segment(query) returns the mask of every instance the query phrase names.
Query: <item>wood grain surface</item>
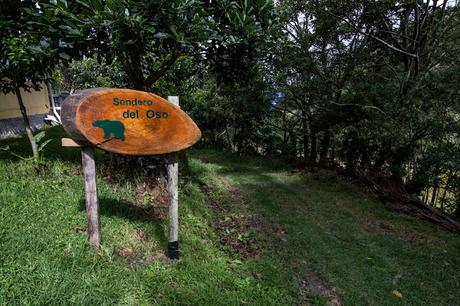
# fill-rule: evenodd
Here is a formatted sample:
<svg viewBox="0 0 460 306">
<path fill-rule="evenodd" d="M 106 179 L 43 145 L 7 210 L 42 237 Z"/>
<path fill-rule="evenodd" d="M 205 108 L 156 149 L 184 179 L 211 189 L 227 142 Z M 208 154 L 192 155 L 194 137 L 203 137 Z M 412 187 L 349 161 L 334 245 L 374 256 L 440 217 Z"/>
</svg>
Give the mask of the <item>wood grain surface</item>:
<svg viewBox="0 0 460 306">
<path fill-rule="evenodd" d="M 61 112 L 62 122 L 65 129 L 75 141 L 81 145 L 91 144 L 101 149 L 116 153 L 131 155 L 150 155 L 161 154 L 179 151 L 191 146 L 199 140 L 201 136 L 200 130 L 190 117 L 178 107 L 157 95 L 145 92 L 126 89 L 97 88 L 80 91 L 68 97 L 63 103 Z"/>
</svg>

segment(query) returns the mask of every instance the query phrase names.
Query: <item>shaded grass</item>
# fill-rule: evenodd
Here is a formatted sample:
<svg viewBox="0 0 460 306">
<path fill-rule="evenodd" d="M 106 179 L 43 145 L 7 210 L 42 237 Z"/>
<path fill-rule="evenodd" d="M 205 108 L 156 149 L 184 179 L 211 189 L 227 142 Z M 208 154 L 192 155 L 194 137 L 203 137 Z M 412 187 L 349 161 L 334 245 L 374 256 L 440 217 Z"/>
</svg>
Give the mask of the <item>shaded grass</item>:
<svg viewBox="0 0 460 306">
<path fill-rule="evenodd" d="M 133 192 L 133 182 L 114 185 L 105 180 L 101 168 L 107 169 L 108 154 L 97 151 L 98 182 L 103 240 L 101 250 L 95 254 L 87 247 L 83 187 L 80 169 L 80 153 L 78 149 L 62 148 L 56 139 L 45 150 L 46 167 L 38 172 L 32 164 L 2 152 L 0 157 L 0 304 L 59 304 L 92 305 L 99 304 L 162 305 L 257 305 L 327 304 L 331 299 L 330 288 L 335 288 L 337 297 L 343 305 L 454 305 L 459 301 L 460 261 L 460 239 L 412 218 L 389 212 L 354 186 L 328 173 L 312 175 L 295 172 L 280 161 L 261 158 L 250 158 L 204 150 L 190 151 L 190 178 L 181 177 L 180 198 L 180 237 L 181 259 L 172 263 L 164 258 L 167 236 L 167 221 L 142 215 L 129 208 L 125 201 Z M 258 258 L 245 259 L 220 240 L 225 231 L 245 237 L 245 233 L 232 233 L 233 228 L 216 229 L 216 222 L 235 215 L 256 219 L 254 231 L 247 228 L 258 239 L 250 240 L 262 252 Z M 16 154 L 28 154 L 27 139 L 5 140 Z M 48 137 L 59 138 L 65 136 L 60 128 L 47 129 Z M 327 290 L 313 285 L 312 272 Z M 394 289 L 402 293 L 402 299 L 391 293 Z M 213 208 L 214 203 L 223 209 Z"/>
<path fill-rule="evenodd" d="M 459 237 L 441 230 L 414 218 L 390 212 L 354 186 L 327 172 L 316 175 L 297 175 L 280 167 L 278 161 L 273 165 L 270 160 L 246 158 L 241 158 L 237 161 L 232 158 L 224 159 L 221 154 L 200 151 L 197 156 L 200 160 L 213 163 L 217 173 L 223 174 L 246 193 L 252 208 L 266 219 L 281 224 L 286 233 L 285 239 L 274 238 L 268 255 L 282 268 L 290 271 L 298 282 L 308 277 L 308 270 L 318 273 L 325 283 L 336 284 L 341 303 L 349 305 L 394 305 L 398 304 L 429 305 L 455 305 L 459 299 L 460 273 L 459 264 L 460 242 Z M 395 289 L 403 294 L 402 299 L 392 294 Z M 238 166 L 240 171 L 228 171 Z"/>
</svg>

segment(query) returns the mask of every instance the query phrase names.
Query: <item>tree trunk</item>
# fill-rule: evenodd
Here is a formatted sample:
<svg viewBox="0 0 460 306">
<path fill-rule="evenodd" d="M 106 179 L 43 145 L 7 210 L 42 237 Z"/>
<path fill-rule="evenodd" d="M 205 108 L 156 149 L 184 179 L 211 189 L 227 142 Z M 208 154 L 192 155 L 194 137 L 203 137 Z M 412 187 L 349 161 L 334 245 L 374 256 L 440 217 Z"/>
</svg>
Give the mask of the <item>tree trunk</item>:
<svg viewBox="0 0 460 306">
<path fill-rule="evenodd" d="M 347 138 L 344 143 L 345 157 L 345 165 L 346 171 L 348 175 L 354 177 L 356 174 L 356 165 L 357 155 L 356 148 L 358 147 L 357 136 L 356 132 L 349 132 L 347 136 Z"/>
<path fill-rule="evenodd" d="M 424 192 L 423 199 L 423 203 L 426 204 L 427 204 L 428 198 L 428 190 L 425 190 Z"/>
<path fill-rule="evenodd" d="M 409 154 L 407 149 L 397 149 L 394 153 L 391 160 L 390 168 L 391 176 L 394 181 L 398 183 L 402 183 L 403 182 L 404 172 L 404 162 L 409 159 L 408 158 Z"/>
<path fill-rule="evenodd" d="M 361 167 L 363 171 L 370 171 L 372 167 L 372 164 L 369 156 L 368 147 L 365 145 L 363 145 L 361 149 Z"/>
<path fill-rule="evenodd" d="M 433 188 L 432 194 L 431 201 L 430 205 L 433 207 L 435 207 L 438 190 L 438 188 L 437 183 Z"/>
<path fill-rule="evenodd" d="M 445 212 L 444 211 L 444 206 L 446 198 L 447 192 L 450 186 L 451 177 L 449 176 L 446 183 L 444 187 L 443 194 L 440 203 L 441 207 L 441 211 Z"/>
<path fill-rule="evenodd" d="M 122 54 L 122 60 L 121 60 L 124 70 L 133 86 L 134 89 L 138 90 L 147 91 L 147 86 L 142 69 L 141 61 L 139 53 L 123 51 Z"/>
<path fill-rule="evenodd" d="M 291 155 L 292 157 L 296 158 L 297 156 L 298 151 L 297 150 L 297 142 L 298 140 L 294 131 L 295 130 L 291 130 L 291 135 L 290 137 L 292 145 L 291 144 L 292 149 L 290 149 Z"/>
<path fill-rule="evenodd" d="M 384 141 L 382 140 L 380 145 L 380 149 L 378 153 L 378 155 L 372 167 L 372 172 L 377 173 L 381 172 L 383 166 L 386 160 L 387 156 L 391 151 L 391 146 L 389 142 L 388 141 Z"/>
<path fill-rule="evenodd" d="M 282 113 L 282 118 L 283 136 L 283 140 L 282 153 L 284 156 L 287 152 L 288 138 L 287 140 L 288 134 L 288 130 L 286 113 L 287 107 L 286 103 L 283 103 L 284 109 Z"/>
<path fill-rule="evenodd" d="M 330 151 L 330 161 L 334 162 L 336 157 L 336 144 L 334 139 L 332 139 L 332 143 Z"/>
<path fill-rule="evenodd" d="M 440 203 L 440 207 L 441 211 L 445 212 L 444 211 L 444 205 L 447 192 L 447 185 L 444 189 L 442 197 Z"/>
<path fill-rule="evenodd" d="M 311 137 L 310 144 L 311 148 L 310 150 L 310 154 L 309 158 L 312 163 L 316 163 L 317 153 L 317 136 L 316 129 L 312 127 L 311 128 Z"/>
<path fill-rule="evenodd" d="M 320 155 L 320 161 L 319 159 L 320 164 L 324 164 L 326 161 L 330 145 L 330 131 L 328 130 L 327 129 L 324 133 L 324 135 L 322 141 Z"/>
<path fill-rule="evenodd" d="M 218 134 L 214 128 L 212 128 L 211 131 L 211 136 L 212 146 L 213 146 L 215 150 L 219 150 L 221 149 L 218 144 L 218 136 L 217 136 Z"/>
<path fill-rule="evenodd" d="M 308 156 L 308 146 L 309 138 L 308 131 L 307 120 L 305 117 L 302 119 L 303 137 L 303 152 L 304 162 L 307 162 Z"/>
<path fill-rule="evenodd" d="M 31 145 L 33 156 L 35 160 L 38 160 L 39 156 L 38 152 L 38 148 L 34 137 L 32 131 L 26 109 L 21 96 L 20 89 L 16 86 L 15 91 L 16 94 L 20 108 L 20 109 L 24 122 L 25 129 L 30 143 Z"/>
<path fill-rule="evenodd" d="M 459 220 L 460 220 L 460 194 L 459 192 L 456 196 L 456 207 L 454 213 L 454 217 Z"/>
</svg>

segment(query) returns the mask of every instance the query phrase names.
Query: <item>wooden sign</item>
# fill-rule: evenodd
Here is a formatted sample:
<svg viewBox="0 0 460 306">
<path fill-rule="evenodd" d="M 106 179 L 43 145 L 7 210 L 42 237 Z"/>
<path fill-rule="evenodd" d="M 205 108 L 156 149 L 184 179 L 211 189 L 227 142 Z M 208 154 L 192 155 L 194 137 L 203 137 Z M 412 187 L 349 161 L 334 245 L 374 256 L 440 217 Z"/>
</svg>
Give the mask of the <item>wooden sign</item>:
<svg viewBox="0 0 460 306">
<path fill-rule="evenodd" d="M 68 97 L 62 105 L 61 114 L 62 123 L 65 129 L 78 144 L 85 145 L 91 144 L 106 151 L 130 155 L 151 155 L 175 152 L 189 147 L 198 141 L 201 136 L 200 130 L 190 117 L 177 106 L 158 96 L 147 92 L 125 89 L 96 88 L 80 91 Z"/>
</svg>

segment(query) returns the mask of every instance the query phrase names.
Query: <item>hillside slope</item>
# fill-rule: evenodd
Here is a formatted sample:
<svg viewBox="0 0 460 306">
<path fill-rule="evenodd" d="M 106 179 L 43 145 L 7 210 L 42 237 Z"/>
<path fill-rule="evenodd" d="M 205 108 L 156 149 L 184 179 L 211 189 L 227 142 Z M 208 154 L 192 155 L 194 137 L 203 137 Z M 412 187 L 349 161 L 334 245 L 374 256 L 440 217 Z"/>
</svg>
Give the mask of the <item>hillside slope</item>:
<svg viewBox="0 0 460 306">
<path fill-rule="evenodd" d="M 37 170 L 29 161 L 18 160 L 6 151 L 0 155 L 0 304 L 40 304 L 219 305 L 442 305 L 455 305 L 460 299 L 460 238 L 412 218 L 387 211 L 377 202 L 352 185 L 330 173 L 305 174 L 297 172 L 280 162 L 261 158 L 242 158 L 235 155 L 203 150 L 189 151 L 190 172 L 181 176 L 180 199 L 180 237 L 181 259 L 173 263 L 164 257 L 167 224 L 165 209 L 148 177 L 128 175 L 114 167 L 108 154 L 98 151 L 98 178 L 103 240 L 100 252 L 92 253 L 86 245 L 86 222 L 78 149 L 62 149 L 56 140 L 45 151 L 46 165 Z M 14 153 L 23 154 L 27 151 L 27 143 L 23 138 L 0 143 L 0 147 L 8 143 Z M 61 129 L 50 129 L 48 138 L 63 136 Z"/>
</svg>

